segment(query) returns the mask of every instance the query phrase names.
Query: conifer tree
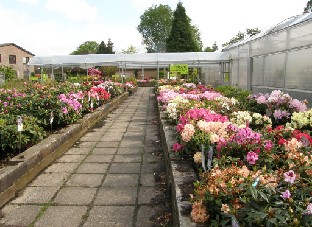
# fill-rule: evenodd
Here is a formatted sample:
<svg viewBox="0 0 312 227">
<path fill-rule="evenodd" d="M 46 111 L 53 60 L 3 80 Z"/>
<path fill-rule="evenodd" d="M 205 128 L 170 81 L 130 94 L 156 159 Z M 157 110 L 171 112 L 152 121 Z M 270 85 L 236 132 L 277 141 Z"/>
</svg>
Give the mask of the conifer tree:
<svg viewBox="0 0 312 227">
<path fill-rule="evenodd" d="M 181 2 L 179 2 L 175 11 L 174 12 L 173 16 L 173 20 L 171 29 L 170 34 L 167 40 L 166 47 L 166 51 L 169 52 L 196 52 L 201 50 L 195 40 L 195 36 L 192 32 L 195 30 L 190 26 L 192 26 L 184 8 Z"/>
</svg>

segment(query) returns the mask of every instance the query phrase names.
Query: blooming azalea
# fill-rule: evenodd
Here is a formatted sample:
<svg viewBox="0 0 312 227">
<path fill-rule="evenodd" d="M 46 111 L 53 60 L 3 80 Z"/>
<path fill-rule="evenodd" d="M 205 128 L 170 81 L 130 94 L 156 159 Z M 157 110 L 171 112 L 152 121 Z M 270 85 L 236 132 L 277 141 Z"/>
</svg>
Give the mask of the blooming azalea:
<svg viewBox="0 0 312 227">
<path fill-rule="evenodd" d="M 291 184 L 294 183 L 295 179 L 296 179 L 296 175 L 293 170 L 291 170 L 289 171 L 285 173 L 284 172 L 284 177 L 285 177 L 284 181 L 291 183 Z"/>
<path fill-rule="evenodd" d="M 281 197 L 285 200 L 291 198 L 291 194 L 289 190 L 286 190 L 284 193 L 283 191 Z"/>
</svg>

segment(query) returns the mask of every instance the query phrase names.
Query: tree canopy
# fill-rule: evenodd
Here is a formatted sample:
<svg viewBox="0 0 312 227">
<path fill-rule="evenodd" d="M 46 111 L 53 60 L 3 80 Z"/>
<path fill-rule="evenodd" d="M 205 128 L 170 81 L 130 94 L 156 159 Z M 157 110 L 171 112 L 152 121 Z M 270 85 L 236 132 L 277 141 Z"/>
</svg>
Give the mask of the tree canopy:
<svg viewBox="0 0 312 227">
<path fill-rule="evenodd" d="M 113 50 L 113 44 L 110 38 L 109 37 L 107 44 L 107 46 L 104 41 L 101 42 L 99 46 L 97 54 L 115 54 L 115 52 Z"/>
<path fill-rule="evenodd" d="M 304 7 L 304 12 L 307 13 L 308 12 L 312 12 L 312 0 L 309 0 L 307 3 L 305 9 Z"/>
<path fill-rule="evenodd" d="M 212 46 L 212 47 L 207 46 L 204 50 L 204 52 L 214 52 L 218 50 L 218 47 L 215 41 L 213 45 Z"/>
<path fill-rule="evenodd" d="M 143 44 L 146 45 L 147 52 L 165 52 L 166 46 L 166 41 L 169 35 L 171 29 L 172 17 L 172 10 L 168 5 L 164 5 L 160 4 L 160 6 L 154 5 L 146 10 L 140 17 L 140 23 L 137 29 L 141 34 L 143 38 Z"/>
<path fill-rule="evenodd" d="M 99 48 L 99 44 L 95 41 L 87 41 L 85 42 L 78 47 L 77 48 L 77 49 L 70 54 L 75 55 L 91 54 L 95 54 L 97 53 Z"/>
<path fill-rule="evenodd" d="M 195 34 L 194 31 L 194 27 L 192 27 L 190 18 L 187 15 L 185 9 L 180 1 L 177 5 L 176 9 L 173 14 L 173 18 L 172 25 L 169 37 L 168 37 L 166 45 L 166 51 L 169 52 L 194 52 L 201 51 L 199 46 L 197 42 L 196 43 L 196 38 L 200 33 Z"/>
<path fill-rule="evenodd" d="M 137 53 L 137 49 L 132 45 L 130 45 L 126 50 L 122 50 L 122 53 L 125 54 L 132 54 Z"/>
<path fill-rule="evenodd" d="M 235 43 L 243 40 L 248 37 L 254 36 L 255 35 L 261 32 L 262 31 L 257 28 L 251 28 L 253 29 L 248 28 L 247 27 L 246 32 L 243 33 L 239 31 L 237 35 L 230 40 L 230 41 L 223 44 L 221 45 L 224 47 Z"/>
</svg>

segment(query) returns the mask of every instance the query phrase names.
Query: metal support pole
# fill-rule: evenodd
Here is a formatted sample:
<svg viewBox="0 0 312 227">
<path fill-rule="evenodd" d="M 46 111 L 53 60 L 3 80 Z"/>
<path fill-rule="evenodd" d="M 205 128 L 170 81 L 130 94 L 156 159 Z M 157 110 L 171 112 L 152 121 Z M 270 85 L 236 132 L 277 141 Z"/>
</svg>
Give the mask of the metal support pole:
<svg viewBox="0 0 312 227">
<path fill-rule="evenodd" d="M 157 84 L 158 86 L 156 87 L 159 87 L 159 63 L 157 60 Z"/>
<path fill-rule="evenodd" d="M 52 67 L 51 74 L 51 81 L 55 80 L 54 79 L 54 71 L 53 64 L 51 64 L 51 69 Z"/>
</svg>

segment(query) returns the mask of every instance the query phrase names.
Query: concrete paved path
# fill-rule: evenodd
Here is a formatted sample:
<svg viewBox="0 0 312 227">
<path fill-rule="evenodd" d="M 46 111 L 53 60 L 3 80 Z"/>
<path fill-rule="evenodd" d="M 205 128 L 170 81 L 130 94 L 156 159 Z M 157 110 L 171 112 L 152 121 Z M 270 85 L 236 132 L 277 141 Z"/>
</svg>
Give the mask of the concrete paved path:
<svg viewBox="0 0 312 227">
<path fill-rule="evenodd" d="M 120 105 L 117 110 L 109 114 L 105 121 L 86 134 L 70 149 L 43 172 L 13 200 L 2 209 L 3 216 L 0 220 L 0 226 L 14 226 L 63 227 L 88 226 L 153 226 L 152 217 L 165 207 L 164 191 L 159 189 L 155 180 L 156 171 L 165 171 L 162 159 L 158 127 L 154 122 L 157 116 L 156 107 L 154 101 L 154 96 L 152 88 L 139 88 L 137 92 L 131 96 Z"/>
</svg>

